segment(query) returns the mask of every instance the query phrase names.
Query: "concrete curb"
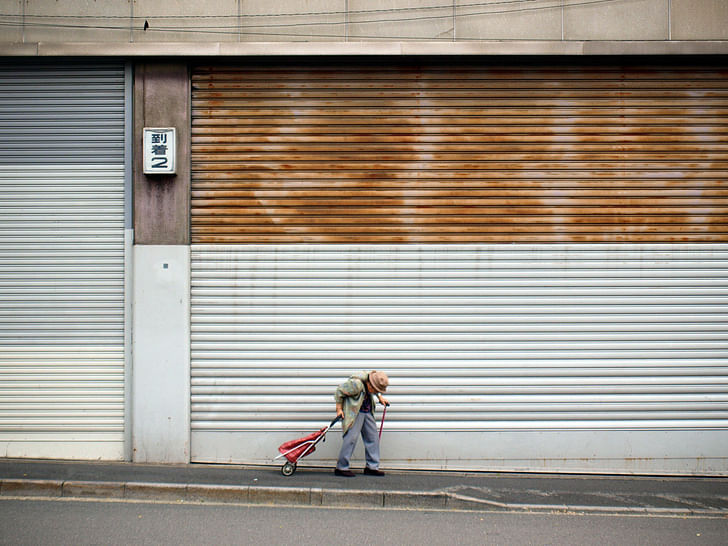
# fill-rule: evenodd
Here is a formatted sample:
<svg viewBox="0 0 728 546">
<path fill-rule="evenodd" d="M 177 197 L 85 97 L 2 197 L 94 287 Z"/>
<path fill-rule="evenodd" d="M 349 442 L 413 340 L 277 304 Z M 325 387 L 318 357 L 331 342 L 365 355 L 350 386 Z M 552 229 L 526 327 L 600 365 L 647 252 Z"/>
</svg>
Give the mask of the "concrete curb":
<svg viewBox="0 0 728 546">
<path fill-rule="evenodd" d="M 55 480 L 1 479 L 0 484 L 0 497 L 91 499 L 117 499 L 148 501 L 206 503 L 332 507 L 492 511 L 543 512 L 567 512 L 613 514 L 644 514 L 688 516 L 693 515 L 726 516 L 726 511 L 714 509 L 664 508 L 640 506 L 581 506 L 561 504 L 517 504 L 503 503 L 461 495 L 453 492 L 364 490 L 282 487 L 132 482 L 72 481 Z"/>
</svg>

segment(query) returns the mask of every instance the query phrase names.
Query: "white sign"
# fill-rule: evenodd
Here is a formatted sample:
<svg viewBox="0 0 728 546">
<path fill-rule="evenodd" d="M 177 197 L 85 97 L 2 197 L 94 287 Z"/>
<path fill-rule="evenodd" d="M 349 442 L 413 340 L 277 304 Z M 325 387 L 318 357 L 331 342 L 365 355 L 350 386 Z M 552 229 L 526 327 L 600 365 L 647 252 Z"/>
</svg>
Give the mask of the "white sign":
<svg viewBox="0 0 728 546">
<path fill-rule="evenodd" d="M 144 128 L 143 146 L 144 166 L 144 174 L 174 174 L 176 171 L 175 161 L 176 155 L 176 132 L 175 128 Z"/>
</svg>

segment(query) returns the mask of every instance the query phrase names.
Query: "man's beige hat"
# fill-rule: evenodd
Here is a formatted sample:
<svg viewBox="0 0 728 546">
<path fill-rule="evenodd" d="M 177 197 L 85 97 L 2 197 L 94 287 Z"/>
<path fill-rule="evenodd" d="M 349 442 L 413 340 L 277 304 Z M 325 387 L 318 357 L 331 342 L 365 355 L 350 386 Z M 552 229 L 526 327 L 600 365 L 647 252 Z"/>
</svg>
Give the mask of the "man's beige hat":
<svg viewBox="0 0 728 546">
<path fill-rule="evenodd" d="M 372 386 L 376 391 L 381 392 L 386 392 L 389 383 L 389 379 L 387 375 L 383 372 L 377 371 L 373 371 L 369 373 L 369 381 Z"/>
</svg>

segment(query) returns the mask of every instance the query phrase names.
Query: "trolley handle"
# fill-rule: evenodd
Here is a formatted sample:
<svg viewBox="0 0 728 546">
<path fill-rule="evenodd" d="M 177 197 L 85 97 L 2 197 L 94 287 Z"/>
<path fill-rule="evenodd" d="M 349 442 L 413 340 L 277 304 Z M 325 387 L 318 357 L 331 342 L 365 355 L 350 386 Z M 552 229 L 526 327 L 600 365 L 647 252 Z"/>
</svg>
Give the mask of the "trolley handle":
<svg viewBox="0 0 728 546">
<path fill-rule="evenodd" d="M 330 422 L 329 428 L 332 427 L 338 422 L 342 420 L 342 417 L 337 415 L 337 417 Z"/>
</svg>

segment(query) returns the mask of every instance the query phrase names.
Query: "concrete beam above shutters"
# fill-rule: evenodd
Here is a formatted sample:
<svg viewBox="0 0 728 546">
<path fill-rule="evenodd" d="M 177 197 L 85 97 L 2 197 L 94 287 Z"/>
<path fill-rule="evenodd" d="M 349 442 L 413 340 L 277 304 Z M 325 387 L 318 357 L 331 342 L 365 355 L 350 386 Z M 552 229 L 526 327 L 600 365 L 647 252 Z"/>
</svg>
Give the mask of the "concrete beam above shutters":
<svg viewBox="0 0 728 546">
<path fill-rule="evenodd" d="M 435 41 L 279 42 L 191 42 L 181 43 L 145 42 L 100 42 L 84 43 L 62 42 L 0 43 L 0 55 L 7 56 L 34 57 L 96 56 L 134 58 L 158 56 L 183 58 L 196 57 L 247 57 L 366 56 L 417 56 L 428 55 L 437 56 L 527 55 L 588 56 L 611 55 L 724 55 L 728 53 L 728 40 L 682 40 L 662 41 L 622 40 L 566 41 L 536 40 L 488 40 L 451 42 Z"/>
</svg>

